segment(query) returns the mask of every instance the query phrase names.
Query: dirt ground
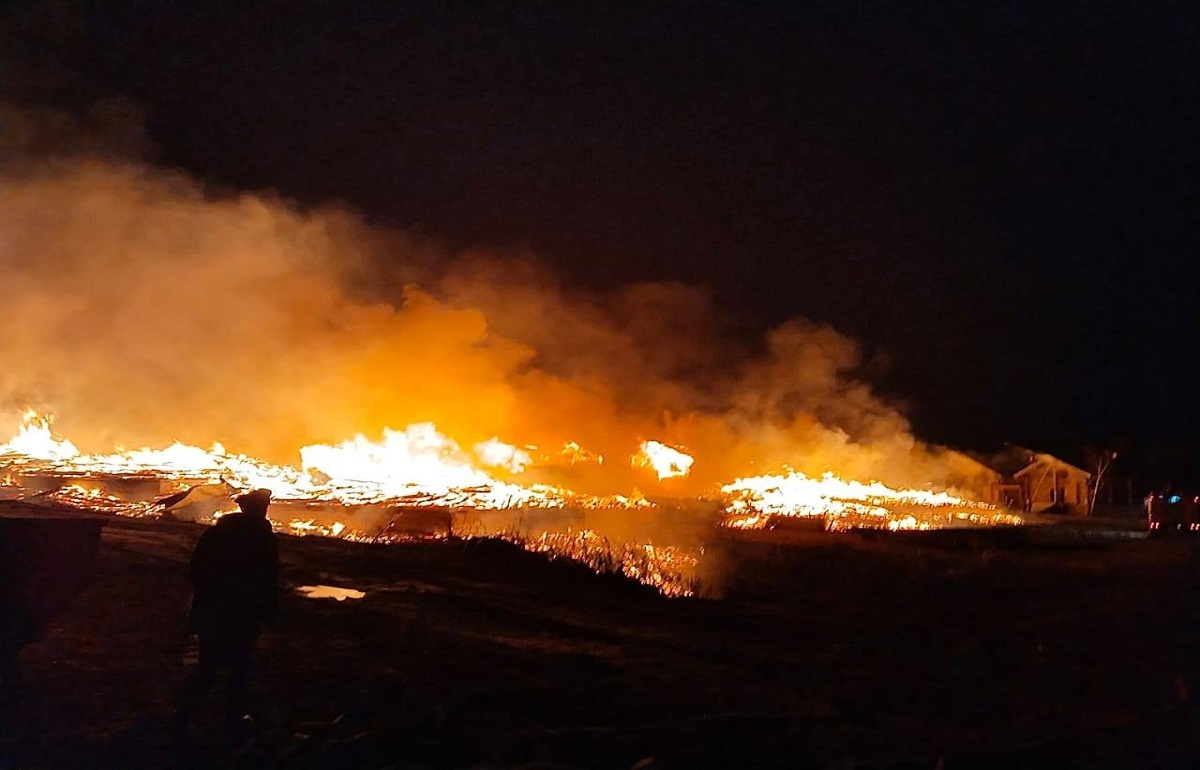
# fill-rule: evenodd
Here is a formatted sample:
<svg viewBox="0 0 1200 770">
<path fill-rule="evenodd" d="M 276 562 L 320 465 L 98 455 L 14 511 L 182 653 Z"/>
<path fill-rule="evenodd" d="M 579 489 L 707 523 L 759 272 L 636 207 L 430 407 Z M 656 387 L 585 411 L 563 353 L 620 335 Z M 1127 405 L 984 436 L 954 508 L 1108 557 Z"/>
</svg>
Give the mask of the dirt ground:
<svg viewBox="0 0 1200 770">
<path fill-rule="evenodd" d="M 255 720 L 244 736 L 230 743 L 219 729 L 219 696 L 210 699 L 185 749 L 172 748 L 164 725 L 193 653 L 184 630 L 189 591 L 185 566 L 202 526 L 177 522 L 113 519 L 104 530 L 97 579 L 20 657 L 0 734 L 0 768 L 151 767 L 662 767 L 1186 767 L 1200 763 L 1200 727 L 1189 696 L 1197 674 L 1199 545 L 1187 540 L 1145 539 L 1046 545 L 884 539 L 872 542 L 850 535 L 821 535 L 785 545 L 728 543 L 709 550 L 731 576 L 724 599 L 667 599 L 642 586 L 493 541 L 435 541 L 396 545 L 358 545 L 329 539 L 282 537 L 283 577 L 288 587 L 321 583 L 366 591 L 361 601 L 312 600 L 286 589 L 279 622 L 262 637 L 250 704 Z"/>
</svg>

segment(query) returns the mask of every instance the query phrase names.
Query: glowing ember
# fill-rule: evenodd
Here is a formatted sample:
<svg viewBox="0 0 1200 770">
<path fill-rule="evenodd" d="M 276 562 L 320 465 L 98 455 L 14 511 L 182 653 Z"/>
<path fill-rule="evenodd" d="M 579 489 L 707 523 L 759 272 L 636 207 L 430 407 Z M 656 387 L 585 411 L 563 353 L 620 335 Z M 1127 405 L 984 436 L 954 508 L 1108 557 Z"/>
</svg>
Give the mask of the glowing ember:
<svg viewBox="0 0 1200 770">
<path fill-rule="evenodd" d="M 365 597 L 365 592 L 354 589 L 323 585 L 314 586 L 298 586 L 294 591 L 308 598 L 315 599 L 334 599 L 340 602 L 350 599 L 361 599 Z"/>
<path fill-rule="evenodd" d="M 687 476 L 694 462 L 694 458 L 675 448 L 654 440 L 649 440 L 642 443 L 639 454 L 634 456 L 632 463 L 638 467 L 651 467 L 660 479 Z"/>
<path fill-rule="evenodd" d="M 771 518 L 770 514 L 760 513 L 729 513 L 722 523 L 725 527 L 733 529 L 746 529 L 750 530 L 763 529 L 767 527 Z"/>
</svg>

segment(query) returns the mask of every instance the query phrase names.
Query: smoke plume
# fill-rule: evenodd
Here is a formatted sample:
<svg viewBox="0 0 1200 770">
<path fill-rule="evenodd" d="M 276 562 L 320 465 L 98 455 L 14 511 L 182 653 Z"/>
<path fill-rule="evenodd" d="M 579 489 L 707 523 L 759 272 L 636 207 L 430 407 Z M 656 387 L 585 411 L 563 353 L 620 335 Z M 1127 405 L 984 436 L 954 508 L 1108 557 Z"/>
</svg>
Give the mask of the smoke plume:
<svg viewBox="0 0 1200 770">
<path fill-rule="evenodd" d="M 297 463 L 299 447 L 429 421 L 465 447 L 493 437 L 529 450 L 536 462 L 520 477 L 589 491 L 674 496 L 705 494 L 736 476 L 778 471 L 784 464 L 813 474 L 826 470 L 902 484 L 943 483 L 953 472 L 946 454 L 915 440 L 904 417 L 859 380 L 860 347 L 836 330 L 798 318 L 770 331 L 754 350 L 745 349 L 705 289 L 678 283 L 643 283 L 604 293 L 573 287 L 533 255 L 451 251 L 406 232 L 372 226 L 340 204 L 306 211 L 272 193 L 219 193 L 187 175 L 127 159 L 142 140 L 120 109 L 95 116 L 88 131 L 60 124 L 55 136 L 42 130 L 48 119 L 2 105 L 6 128 L 0 136 L 0 430 L 15 426 L 17 410 L 30 406 L 57 415 L 56 429 L 87 451 L 221 441 L 229 449 L 277 461 Z M 652 438 L 680 447 L 697 458 L 691 477 L 659 481 L 628 462 L 641 440 Z M 95 136 L 115 132 L 124 144 L 119 152 Z M 563 452 L 570 441 L 588 454 Z"/>
</svg>

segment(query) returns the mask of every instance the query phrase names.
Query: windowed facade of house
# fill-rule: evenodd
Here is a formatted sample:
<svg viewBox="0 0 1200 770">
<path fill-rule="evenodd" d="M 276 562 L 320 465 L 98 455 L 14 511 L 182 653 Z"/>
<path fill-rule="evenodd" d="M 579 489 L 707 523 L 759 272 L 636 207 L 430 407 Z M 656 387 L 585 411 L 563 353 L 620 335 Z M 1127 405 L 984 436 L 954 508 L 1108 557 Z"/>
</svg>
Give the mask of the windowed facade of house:
<svg viewBox="0 0 1200 770">
<path fill-rule="evenodd" d="M 985 470 L 990 476 L 981 471 L 976 474 L 976 487 L 993 504 L 1028 512 L 1052 512 L 1086 516 L 1088 510 L 1090 473 L 1049 454 L 1036 452 L 1016 446 L 1010 446 L 1005 450 L 990 456 L 973 455 L 971 459 L 976 463 L 976 468 Z"/>
</svg>

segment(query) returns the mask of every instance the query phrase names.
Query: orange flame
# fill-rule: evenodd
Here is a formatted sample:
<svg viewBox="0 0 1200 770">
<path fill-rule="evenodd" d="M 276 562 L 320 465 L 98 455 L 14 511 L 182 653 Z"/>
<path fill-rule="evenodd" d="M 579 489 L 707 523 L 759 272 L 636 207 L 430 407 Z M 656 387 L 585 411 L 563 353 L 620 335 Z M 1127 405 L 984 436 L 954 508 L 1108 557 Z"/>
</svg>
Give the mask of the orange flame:
<svg viewBox="0 0 1200 770">
<path fill-rule="evenodd" d="M 914 489 L 892 489 L 877 481 L 867 483 L 843 480 L 829 471 L 818 478 L 812 478 L 801 472 L 790 470 L 782 476 L 773 474 L 738 479 L 721 488 L 730 498 L 726 509 L 730 516 L 725 526 L 746 529 L 758 529 L 768 526 L 772 517 L 824 517 L 828 529 L 840 529 L 861 525 L 884 527 L 891 529 L 924 529 L 956 522 L 977 525 L 1019 524 L 1020 517 L 1005 513 L 988 504 L 966 500 L 944 492 Z"/>
<path fill-rule="evenodd" d="M 678 449 L 654 440 L 648 440 L 641 443 L 640 452 L 633 457 L 632 464 L 636 467 L 650 467 L 656 474 L 659 479 L 682 477 L 688 474 L 694 462 L 694 458 Z"/>
</svg>

